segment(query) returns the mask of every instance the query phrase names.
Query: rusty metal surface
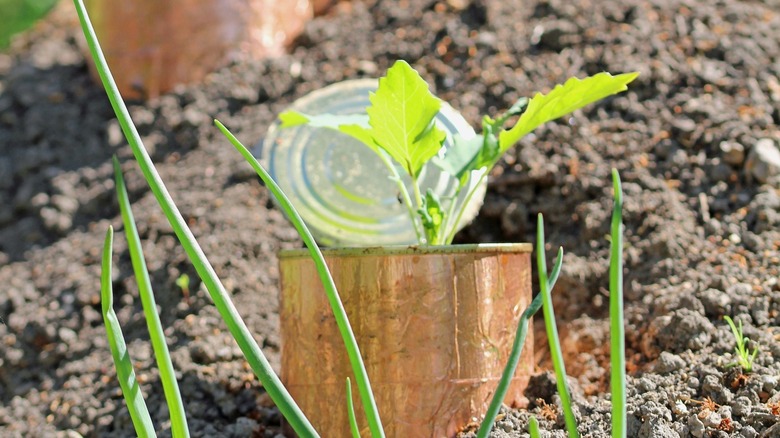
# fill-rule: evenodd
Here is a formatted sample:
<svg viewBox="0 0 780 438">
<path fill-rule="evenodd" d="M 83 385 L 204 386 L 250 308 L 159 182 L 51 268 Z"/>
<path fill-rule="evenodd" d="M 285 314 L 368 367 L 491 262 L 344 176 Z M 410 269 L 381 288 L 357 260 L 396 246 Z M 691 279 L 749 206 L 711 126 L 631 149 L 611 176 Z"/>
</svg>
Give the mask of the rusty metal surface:
<svg viewBox="0 0 780 438">
<path fill-rule="evenodd" d="M 392 254 L 326 251 L 326 258 L 356 334 L 388 437 L 451 437 L 474 417 L 483 415 L 510 351 L 519 316 L 531 300 L 530 246 L 520 245 L 514 253 L 503 248 L 498 251 L 437 252 L 419 248 L 412 252 L 396 252 Z M 282 294 L 281 300 L 282 378 L 295 399 L 323 436 L 332 437 L 349 436 L 346 409 L 345 378 L 352 375 L 343 344 L 313 264 L 309 258 L 280 254 Z M 529 332 L 522 361 L 505 402 L 510 405 L 521 403 L 523 390 L 533 369 L 533 340 Z M 357 390 L 353 384 L 353 395 L 362 429 L 366 430 Z"/>
</svg>

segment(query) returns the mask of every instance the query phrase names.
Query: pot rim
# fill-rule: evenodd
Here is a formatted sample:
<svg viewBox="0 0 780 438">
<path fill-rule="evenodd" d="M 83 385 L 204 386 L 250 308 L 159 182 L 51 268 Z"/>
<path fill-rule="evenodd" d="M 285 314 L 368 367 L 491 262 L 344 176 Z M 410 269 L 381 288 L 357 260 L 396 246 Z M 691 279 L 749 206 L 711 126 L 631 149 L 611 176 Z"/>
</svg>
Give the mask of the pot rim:
<svg viewBox="0 0 780 438">
<path fill-rule="evenodd" d="M 486 244 L 464 244 L 431 246 L 409 245 L 395 245 L 364 247 L 347 247 L 321 248 L 320 250 L 324 256 L 353 257 L 391 255 L 429 255 L 452 254 L 487 254 L 510 253 L 531 253 L 533 249 L 532 243 L 488 243 Z M 288 259 L 306 257 L 310 257 L 309 250 L 305 248 L 283 249 L 278 252 L 279 259 Z"/>
</svg>

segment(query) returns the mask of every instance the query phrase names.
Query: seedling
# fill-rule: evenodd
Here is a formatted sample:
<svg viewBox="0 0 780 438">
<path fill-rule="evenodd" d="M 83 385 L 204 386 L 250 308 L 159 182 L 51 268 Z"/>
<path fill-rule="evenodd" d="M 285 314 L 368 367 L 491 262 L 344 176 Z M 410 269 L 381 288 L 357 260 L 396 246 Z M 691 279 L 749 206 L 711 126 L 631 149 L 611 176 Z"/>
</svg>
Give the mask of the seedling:
<svg viewBox="0 0 780 438">
<path fill-rule="evenodd" d="M 528 429 L 531 438 L 539 438 L 540 436 L 538 421 L 535 417 L 531 416 L 529 420 Z"/>
<path fill-rule="evenodd" d="M 735 352 L 737 360 L 728 366 L 740 366 L 744 372 L 749 373 L 752 371 L 753 362 L 758 352 L 758 346 L 751 351 L 747 346 L 750 341 L 750 339 L 744 336 L 742 321 L 740 320 L 737 325 L 727 314 L 724 318 L 730 327 L 736 343 Z"/>
<path fill-rule="evenodd" d="M 190 298 L 190 278 L 186 273 L 182 273 L 175 281 L 176 286 L 179 287 L 186 302 L 189 304 Z"/>
<path fill-rule="evenodd" d="M 469 139 L 456 135 L 452 138 L 452 148 L 442 149 L 447 134 L 436 126 L 435 117 L 441 106 L 441 101 L 431 93 L 425 80 L 405 61 L 397 61 L 380 80 L 376 92 L 369 95 L 370 105 L 366 110 L 366 115 L 310 115 L 290 110 L 279 115 L 282 128 L 305 124 L 339 131 L 356 139 L 377 154 L 387 168 L 391 183 L 396 184 L 402 201 L 406 206 L 411 224 L 420 244 L 439 245 L 451 243 L 469 202 L 491 170 L 505 153 L 523 137 L 539 126 L 599 100 L 627 89 L 627 85 L 639 75 L 635 72 L 613 76 L 608 73 L 600 73 L 582 80 L 571 78 L 547 94 L 537 93 L 532 99 L 522 98 L 506 111 L 495 118 L 486 115 L 482 121 L 482 135 Z M 436 166 L 456 181 L 456 190 L 451 197 L 443 199 L 430 189 L 423 191 L 419 179 L 421 171 L 429 162 Z M 457 202 L 462 191 L 469 187 L 463 203 Z M 519 115 L 514 125 L 505 130 L 508 121 Z M 469 184 L 469 180 L 475 180 L 478 184 Z"/>
</svg>

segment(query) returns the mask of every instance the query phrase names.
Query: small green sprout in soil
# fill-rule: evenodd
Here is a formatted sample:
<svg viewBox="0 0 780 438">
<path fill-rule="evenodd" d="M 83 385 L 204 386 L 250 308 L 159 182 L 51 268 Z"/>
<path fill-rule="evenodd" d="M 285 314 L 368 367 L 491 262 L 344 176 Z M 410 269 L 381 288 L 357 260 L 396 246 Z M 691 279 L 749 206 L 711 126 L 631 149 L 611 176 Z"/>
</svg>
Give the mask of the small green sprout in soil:
<svg viewBox="0 0 780 438">
<path fill-rule="evenodd" d="M 180 288 L 180 289 L 184 298 L 185 302 L 189 303 L 190 299 L 190 278 L 186 273 L 182 273 L 175 281 L 175 285 Z"/>
<path fill-rule="evenodd" d="M 732 366 L 740 366 L 744 372 L 749 373 L 752 371 L 753 362 L 758 352 L 758 346 L 751 351 L 747 346 L 750 341 L 751 340 L 743 335 L 743 327 L 741 319 L 736 325 L 734 322 L 727 314 L 724 318 L 730 327 L 736 343 L 735 352 L 737 361 L 729 365 Z"/>
<path fill-rule="evenodd" d="M 442 102 L 430 92 L 426 81 L 406 61 L 398 60 L 380 80 L 376 92 L 369 95 L 370 105 L 366 110 L 367 115 L 310 115 L 291 110 L 279 114 L 282 128 L 307 124 L 313 127 L 333 129 L 353 137 L 377 154 L 388 170 L 391 184 L 396 184 L 402 201 L 406 207 L 419 244 L 438 245 L 451 244 L 467 206 L 491 170 L 505 153 L 523 137 L 539 126 L 606 97 L 625 91 L 628 84 L 639 75 L 635 72 L 613 76 L 608 73 L 600 73 L 584 79 L 570 78 L 547 94 L 537 93 L 532 99 L 522 98 L 506 111 L 495 118 L 486 115 L 482 121 L 482 135 L 467 139 L 459 135 L 452 137 L 452 147 L 442 149 L 447 136 L 434 122 Z M 444 199 L 430 189 L 424 191 L 420 179 L 421 170 L 429 163 L 438 167 L 456 181 L 456 189 L 453 195 Z M 505 129 L 508 122 L 515 117 L 517 123 Z M 462 202 L 458 202 L 463 189 L 468 189 Z"/>
</svg>

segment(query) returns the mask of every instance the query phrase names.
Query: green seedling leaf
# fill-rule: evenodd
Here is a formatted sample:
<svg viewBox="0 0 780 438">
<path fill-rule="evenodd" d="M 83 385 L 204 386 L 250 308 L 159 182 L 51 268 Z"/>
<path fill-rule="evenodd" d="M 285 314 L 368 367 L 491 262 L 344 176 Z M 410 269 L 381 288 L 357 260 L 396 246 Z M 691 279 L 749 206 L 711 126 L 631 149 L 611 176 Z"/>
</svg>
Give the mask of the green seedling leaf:
<svg viewBox="0 0 780 438">
<path fill-rule="evenodd" d="M 488 117 L 484 117 L 483 122 L 483 144 L 478 154 L 466 170 L 474 170 L 484 168 L 491 168 L 497 161 L 501 154 L 499 146 L 499 138 L 498 136 L 501 131 L 503 124 L 500 120 L 494 120 Z"/>
<path fill-rule="evenodd" d="M 288 110 L 279 115 L 282 128 L 285 128 L 309 124 L 307 125 L 318 128 L 325 128 L 339 131 L 354 138 L 379 154 L 384 154 L 374 141 L 370 128 L 369 119 L 368 115 L 364 114 L 335 115 L 331 114 L 311 115 L 298 112 L 294 110 Z"/>
<path fill-rule="evenodd" d="M 350 378 L 348 376 L 346 379 L 346 393 L 347 407 L 348 419 L 352 436 L 354 438 L 360 438 L 360 434 L 354 409 L 354 405 L 352 397 L 351 384 Z"/>
<path fill-rule="evenodd" d="M 538 421 L 533 415 L 529 420 L 528 427 L 528 431 L 531 438 L 539 438 L 540 436 L 540 432 L 539 428 Z"/>
<path fill-rule="evenodd" d="M 453 138 L 453 147 L 447 149 L 444 157 L 433 157 L 432 162 L 445 172 L 459 180 L 465 183 L 466 179 L 465 177 L 472 168 L 475 159 L 483 146 L 485 139 L 481 136 L 465 139 L 460 134 L 456 134 Z"/>
<path fill-rule="evenodd" d="M 411 66 L 404 61 L 396 61 L 384 77 L 380 78 L 378 90 L 370 95 L 371 106 L 366 110 L 369 115 L 372 139 L 408 172 L 410 176 L 416 177 L 425 163 L 438 153 L 446 136 L 446 134 L 435 126 L 433 122 L 442 102 L 429 91 L 427 84 Z"/>
<path fill-rule="evenodd" d="M 505 152 L 524 136 L 539 126 L 606 97 L 626 90 L 628 84 L 638 76 L 637 72 L 622 74 L 615 76 L 605 72 L 583 79 L 571 78 L 562 85 L 558 85 L 548 94 L 537 93 L 530 101 L 527 108 L 518 121 L 516 125 L 509 130 L 502 131 L 499 136 L 500 152 Z"/>
<path fill-rule="evenodd" d="M 739 366 L 747 373 L 751 373 L 753 362 L 758 352 L 758 348 L 756 348 L 751 352 L 748 346 L 750 339 L 744 336 L 742 321 L 739 321 L 738 325 L 734 323 L 730 316 L 726 315 L 724 317 L 730 327 L 736 343 L 735 352 L 737 359 L 736 363 L 735 363 L 730 366 Z"/>
<path fill-rule="evenodd" d="M 362 114 L 335 115 L 331 114 L 311 115 L 292 110 L 289 110 L 280 114 L 281 127 L 285 128 L 308 124 L 310 126 L 320 128 L 328 128 L 338 130 L 343 126 L 348 125 L 357 125 L 366 128 L 370 128 L 368 115 Z"/>
<path fill-rule="evenodd" d="M 38 20 L 44 17 L 56 4 L 57 0 L 0 0 L 0 42 L 0 49 L 5 49 L 10 43 L 12 36 L 29 28 Z"/>
<path fill-rule="evenodd" d="M 566 371 L 559 337 L 551 295 L 551 286 L 549 278 L 557 278 L 561 268 L 554 268 L 552 276 L 548 277 L 544 248 L 544 230 L 543 217 L 540 212 L 538 217 L 536 250 L 537 264 L 540 288 L 540 295 L 542 296 L 544 321 L 554 370 L 556 377 L 556 384 L 562 407 L 566 428 L 570 438 L 576 438 L 580 436 L 577 429 L 576 419 L 573 412 L 571 395 L 566 380 Z"/>
<path fill-rule="evenodd" d="M 387 156 L 386 152 L 381 149 L 374 140 L 370 129 L 358 124 L 353 124 L 351 125 L 343 125 L 339 126 L 339 131 L 352 137 L 360 141 L 379 155 L 388 162 L 392 166 L 391 161 L 385 157 Z"/>
<path fill-rule="evenodd" d="M 187 295 L 189 294 L 190 277 L 186 274 L 181 274 L 175 281 L 176 286 L 178 286 L 186 296 Z"/>
<path fill-rule="evenodd" d="M 154 296 L 148 271 L 144 257 L 141 242 L 132 211 L 124 180 L 118 159 L 114 155 L 113 160 L 117 196 L 133 268 L 145 318 L 157 364 L 171 420 L 171 433 L 174 438 L 188 438 L 189 434 L 184 407 L 165 337 Z M 177 279 L 177 284 L 185 275 Z M 189 279 L 185 278 L 188 286 Z"/>
<path fill-rule="evenodd" d="M 297 126 L 302 125 L 309 123 L 312 117 L 293 110 L 289 110 L 282 113 L 278 116 L 281 122 L 281 128 L 285 128 Z"/>
<path fill-rule="evenodd" d="M 618 171 L 612 168 L 614 199 L 613 213 L 611 225 L 610 260 L 610 278 L 609 282 L 610 292 L 610 317 L 611 381 L 612 409 L 612 438 L 625 438 L 627 434 L 626 381 L 625 343 L 623 300 L 623 261 L 622 254 L 623 250 L 622 213 L 623 202 L 622 187 Z"/>
<path fill-rule="evenodd" d="M 422 208 L 418 210 L 428 243 L 433 244 L 440 244 L 436 240 L 440 233 L 440 229 L 443 223 L 445 213 L 441 207 L 440 199 L 437 194 L 432 191 L 432 189 L 428 189 L 423 200 Z"/>
<path fill-rule="evenodd" d="M 522 97 L 515 102 L 505 113 L 499 120 L 502 124 L 510 117 L 522 114 L 527 108 L 530 100 L 526 97 Z"/>
<path fill-rule="evenodd" d="M 368 96 L 371 104 L 366 110 L 367 115 L 310 115 L 290 110 L 279 115 L 282 128 L 308 124 L 312 126 L 338 130 L 357 139 L 375 151 L 382 150 L 403 167 L 410 176 L 416 177 L 425 163 L 437 154 L 447 135 L 435 126 L 434 119 L 440 108 L 442 102 L 430 92 L 427 84 L 417 72 L 405 61 L 399 60 L 389 69 L 384 77 L 380 78 L 377 91 Z"/>
<path fill-rule="evenodd" d="M 137 380 L 117 316 L 113 308 L 112 263 L 113 227 L 109 226 L 105 238 L 102 257 L 101 288 L 101 297 L 102 313 L 112 356 L 114 361 L 118 379 L 136 432 L 140 438 L 156 437 L 155 430 Z"/>
</svg>

